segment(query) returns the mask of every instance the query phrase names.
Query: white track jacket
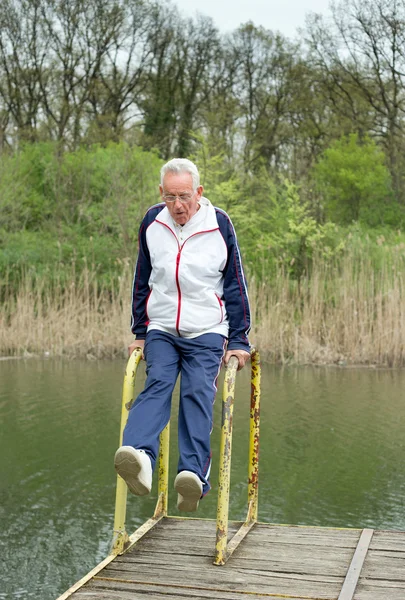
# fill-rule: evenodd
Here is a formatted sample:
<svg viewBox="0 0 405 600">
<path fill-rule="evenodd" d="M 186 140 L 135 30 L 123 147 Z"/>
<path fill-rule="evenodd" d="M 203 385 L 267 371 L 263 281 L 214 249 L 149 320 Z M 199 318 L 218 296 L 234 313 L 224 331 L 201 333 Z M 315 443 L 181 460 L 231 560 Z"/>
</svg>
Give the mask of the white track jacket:
<svg viewBox="0 0 405 600">
<path fill-rule="evenodd" d="M 248 333 L 250 329 L 250 313 L 247 289 L 235 232 L 229 216 L 222 210 L 213 206 L 209 200 L 203 197 L 200 201 L 200 209 L 183 227 L 177 227 L 164 203 L 151 207 L 142 221 L 139 232 L 139 249 L 133 284 L 131 329 L 138 339 L 145 339 L 147 331 L 157 329 L 177 336 L 193 338 L 206 333 L 219 333 L 228 338 L 228 349 L 243 349 L 249 351 Z"/>
</svg>

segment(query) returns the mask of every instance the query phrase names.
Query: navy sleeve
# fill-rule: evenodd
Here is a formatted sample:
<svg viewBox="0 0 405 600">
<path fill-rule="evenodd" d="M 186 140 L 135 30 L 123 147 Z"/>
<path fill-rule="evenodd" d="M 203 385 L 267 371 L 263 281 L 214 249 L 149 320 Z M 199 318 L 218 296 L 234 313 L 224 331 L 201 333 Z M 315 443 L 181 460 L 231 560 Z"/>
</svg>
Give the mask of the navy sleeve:
<svg viewBox="0 0 405 600">
<path fill-rule="evenodd" d="M 149 226 L 155 219 L 164 206 L 164 204 L 160 204 L 151 208 L 146 214 L 140 226 L 138 240 L 138 256 L 134 274 L 132 293 L 132 308 L 131 331 L 135 334 L 137 339 L 145 339 L 147 330 L 148 320 L 146 309 L 147 302 L 150 292 L 149 281 L 152 268 L 149 251 L 146 238 L 146 231 Z"/>
<path fill-rule="evenodd" d="M 246 282 L 245 278 L 235 231 L 232 223 L 228 215 L 217 208 L 217 218 L 220 230 L 226 244 L 228 252 L 228 259 L 223 273 L 224 277 L 224 300 L 229 322 L 229 331 L 228 350 L 237 349 L 241 349 L 250 352 L 250 347 L 248 338 L 248 334 L 250 330 L 250 310 Z"/>
</svg>

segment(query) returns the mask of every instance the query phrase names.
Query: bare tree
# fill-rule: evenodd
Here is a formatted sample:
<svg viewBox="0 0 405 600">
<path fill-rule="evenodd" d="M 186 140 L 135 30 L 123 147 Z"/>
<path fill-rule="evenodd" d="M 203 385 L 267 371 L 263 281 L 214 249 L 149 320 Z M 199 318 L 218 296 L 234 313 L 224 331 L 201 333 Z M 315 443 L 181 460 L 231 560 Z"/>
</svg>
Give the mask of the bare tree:
<svg viewBox="0 0 405 600">
<path fill-rule="evenodd" d="M 313 17 L 308 24 L 310 55 L 326 76 L 330 94 L 330 99 L 339 98 L 341 107 L 345 106 L 345 110 L 350 113 L 361 130 L 372 133 L 380 139 L 385 147 L 396 192 L 400 195 L 403 166 L 400 159 L 404 129 L 405 93 L 405 2 L 401 0 L 347 0 L 332 7 L 332 24 L 328 25 L 319 17 Z"/>
<path fill-rule="evenodd" d="M 202 126 L 204 107 L 214 89 L 224 74 L 224 65 L 220 60 L 222 48 L 218 32 L 210 18 L 198 17 L 196 21 L 181 18 L 177 9 L 161 5 L 154 15 L 155 21 L 150 41 L 153 58 L 147 77 L 147 86 L 141 102 L 144 118 L 144 134 L 141 142 L 149 148 L 156 147 L 166 159 L 173 151 L 182 156 L 188 155 L 191 150 L 194 131 Z"/>
<path fill-rule="evenodd" d="M 41 116 L 41 107 L 42 95 L 37 75 L 38 66 L 43 66 L 46 58 L 46 44 L 41 35 L 40 18 L 40 1 L 34 2 L 30 0 L 22 0 L 15 2 L 8 0 L 4 0 L 0 7 L 0 97 L 3 110 L 10 116 L 5 120 L 9 128 L 3 133 L 3 142 L 8 138 L 12 142 L 15 137 L 20 140 L 35 141 L 38 137 L 38 122 Z"/>
<path fill-rule="evenodd" d="M 221 53 L 221 46 L 218 31 L 210 18 L 199 16 L 195 21 L 187 20 L 181 27 L 181 31 L 177 37 L 176 52 L 179 71 L 178 99 L 179 103 L 178 116 L 177 153 L 183 156 L 187 155 L 190 150 L 191 133 L 197 121 L 197 113 L 217 81 L 221 76 L 221 72 L 215 72 L 214 67 L 218 65 L 218 59 Z"/>
<path fill-rule="evenodd" d="M 146 86 L 146 73 L 153 58 L 152 48 L 150 43 L 151 29 L 155 7 L 150 3 L 143 0 L 122 0 L 114 3 L 114 7 L 109 10 L 99 14 L 98 20 L 105 32 L 102 42 L 104 51 L 99 70 L 93 81 L 93 86 L 90 101 L 92 113 L 97 125 L 101 129 L 107 129 L 111 131 L 111 138 L 117 141 L 121 138 L 125 130 L 135 122 L 140 117 L 139 100 Z M 96 20 L 93 29 L 95 38 L 99 29 Z"/>
<path fill-rule="evenodd" d="M 177 118 L 176 111 L 178 101 L 179 77 L 179 67 L 176 60 L 176 47 L 177 25 L 180 18 L 178 11 L 175 7 L 155 4 L 151 19 L 149 42 L 152 58 L 149 64 L 145 78 L 146 82 L 143 92 L 138 99 L 138 104 L 142 113 L 143 132 L 140 140 L 142 145 L 148 149 L 157 148 L 166 160 L 174 150 Z"/>
<path fill-rule="evenodd" d="M 241 104 L 242 122 L 244 136 L 244 164 L 246 170 L 252 170 L 262 161 L 268 166 L 280 166 L 283 161 L 283 149 L 288 140 L 288 115 L 290 110 L 292 83 L 291 75 L 295 60 L 296 48 L 280 35 L 248 23 L 237 30 L 234 39 L 235 48 L 240 59 L 240 72 L 235 92 Z"/>
</svg>

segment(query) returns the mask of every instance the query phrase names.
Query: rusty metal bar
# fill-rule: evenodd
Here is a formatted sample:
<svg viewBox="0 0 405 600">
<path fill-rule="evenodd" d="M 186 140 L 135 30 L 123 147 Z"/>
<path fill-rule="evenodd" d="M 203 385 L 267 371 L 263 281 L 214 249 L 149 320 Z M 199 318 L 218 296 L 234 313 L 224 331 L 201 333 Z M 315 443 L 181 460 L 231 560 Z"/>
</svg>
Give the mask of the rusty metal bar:
<svg viewBox="0 0 405 600">
<path fill-rule="evenodd" d="M 246 520 L 230 541 L 227 543 L 228 525 L 229 498 L 232 434 L 232 426 L 235 378 L 238 365 L 236 359 L 232 364 L 230 369 L 230 362 L 225 377 L 223 398 L 222 422 L 220 456 L 219 490 L 218 497 L 216 547 L 213 565 L 223 566 L 237 547 L 257 521 L 258 511 L 259 442 L 260 428 L 260 385 L 261 381 L 260 356 L 256 350 L 252 348 L 251 357 L 251 385 L 249 455 L 248 468 L 248 508 Z"/>
<path fill-rule="evenodd" d="M 111 554 L 121 554 L 128 542 L 129 538 L 125 528 L 127 489 L 125 481 L 121 477 L 117 475 L 116 498 L 115 507 L 114 530 Z M 137 368 L 142 356 L 142 348 L 136 348 L 128 360 L 125 373 L 123 387 L 119 441 L 119 446 L 122 446 L 123 433 L 128 417 L 128 412 L 133 402 L 135 385 L 135 379 Z"/>
<path fill-rule="evenodd" d="M 218 487 L 217 520 L 215 557 L 214 562 L 215 565 L 222 565 L 226 563 L 227 545 L 228 523 L 229 501 L 230 477 L 232 438 L 232 427 L 234 396 L 235 381 L 238 364 L 238 359 L 232 355 L 226 368 L 223 390 L 222 411 L 222 423 L 221 430 L 219 480 Z"/>
<path fill-rule="evenodd" d="M 170 430 L 170 420 L 160 435 L 160 444 L 158 464 L 158 499 L 153 517 L 153 518 L 157 518 L 161 516 L 167 516 L 168 506 L 168 489 L 169 467 L 169 452 Z"/>
<path fill-rule="evenodd" d="M 160 446 L 158 464 L 158 498 L 153 517 L 138 529 L 129 537 L 126 531 L 125 526 L 127 495 L 127 487 L 125 481 L 117 474 L 116 502 L 115 506 L 114 533 L 111 554 L 117 555 L 125 552 L 163 517 L 167 515 L 168 505 L 168 487 L 169 453 L 170 421 L 160 435 Z M 129 358 L 124 378 L 121 414 L 119 445 L 122 446 L 123 433 L 127 420 L 129 411 L 134 401 L 135 381 L 137 368 L 142 356 L 141 348 L 136 348 Z"/>
<path fill-rule="evenodd" d="M 258 495 L 259 461 L 260 414 L 261 379 L 260 356 L 258 351 L 253 349 L 251 355 L 251 391 L 250 414 L 250 433 L 248 479 L 248 501 L 249 509 L 247 518 L 247 522 L 253 521 L 257 521 L 258 513 Z"/>
</svg>

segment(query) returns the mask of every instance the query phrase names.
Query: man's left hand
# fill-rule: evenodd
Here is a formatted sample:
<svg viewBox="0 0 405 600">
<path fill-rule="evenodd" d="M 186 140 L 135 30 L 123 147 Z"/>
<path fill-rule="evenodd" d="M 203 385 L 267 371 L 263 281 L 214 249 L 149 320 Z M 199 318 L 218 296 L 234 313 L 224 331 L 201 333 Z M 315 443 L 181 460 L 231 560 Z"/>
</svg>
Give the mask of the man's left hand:
<svg viewBox="0 0 405 600">
<path fill-rule="evenodd" d="M 250 353 L 244 350 L 227 350 L 225 354 L 224 360 L 224 364 L 227 365 L 231 357 L 231 356 L 235 356 L 238 360 L 238 370 L 241 370 L 249 359 L 250 357 Z"/>
</svg>

